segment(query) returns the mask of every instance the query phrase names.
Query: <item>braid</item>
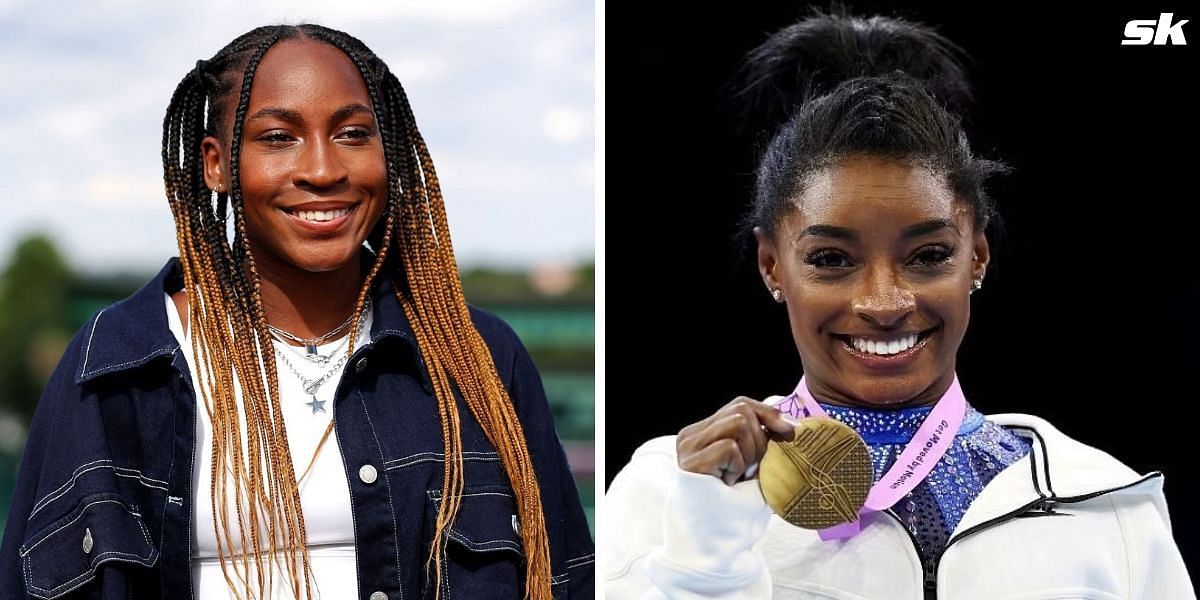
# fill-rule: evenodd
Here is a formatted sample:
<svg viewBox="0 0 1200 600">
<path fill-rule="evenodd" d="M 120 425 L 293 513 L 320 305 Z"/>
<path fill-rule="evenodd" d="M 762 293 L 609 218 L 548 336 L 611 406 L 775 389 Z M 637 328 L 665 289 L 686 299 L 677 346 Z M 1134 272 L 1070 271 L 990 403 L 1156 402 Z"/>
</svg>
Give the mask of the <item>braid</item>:
<svg viewBox="0 0 1200 600">
<path fill-rule="evenodd" d="M 264 565 L 263 550 L 273 564 L 282 555 L 295 596 L 313 597 L 305 523 L 278 395 L 279 384 L 261 291 L 261 279 L 249 244 L 240 179 L 241 144 L 254 73 L 268 50 L 279 41 L 301 37 L 318 40 L 340 49 L 361 73 L 376 114 L 389 180 L 384 217 L 367 238 L 376 255 L 358 293 L 349 336 L 357 340 L 359 322 L 374 280 L 387 276 L 412 327 L 435 391 L 445 456 L 441 498 L 425 572 L 439 582 L 449 530 L 461 504 L 465 484 L 458 393 L 497 451 L 515 492 L 526 558 L 526 596 L 539 600 L 550 598 L 549 546 L 536 476 L 519 419 L 483 339 L 473 325 L 459 279 L 437 175 L 401 83 L 361 41 L 342 32 L 314 25 L 260 27 L 240 36 L 207 61 L 203 61 L 175 88 L 164 120 L 163 151 L 165 188 L 175 221 L 188 305 L 193 357 L 198 368 L 195 386 L 213 427 L 211 498 L 218 552 L 226 583 L 236 596 L 262 597 L 273 585 L 273 570 Z M 234 106 L 229 152 L 230 190 L 214 195 L 205 184 L 201 144 L 206 134 L 221 137 L 229 104 Z M 225 560 L 235 546 L 228 524 L 226 502 L 232 495 L 242 550 L 239 560 Z M 225 229 L 230 207 L 234 216 L 232 244 Z M 245 418 L 245 457 L 240 418 Z"/>
<path fill-rule="evenodd" d="M 443 491 L 429 558 L 435 580 L 440 580 L 442 548 L 449 536 L 448 530 L 460 505 L 464 486 L 460 420 L 454 393 L 456 386 L 467 406 L 498 453 L 516 495 L 526 557 L 527 596 L 550 599 L 550 571 L 548 541 L 537 480 L 519 419 L 497 372 L 487 346 L 472 323 L 459 278 L 438 179 L 427 147 L 421 136 L 402 85 L 362 43 L 348 35 L 311 26 L 301 26 L 310 36 L 334 45 L 349 56 L 363 76 L 376 109 L 385 147 L 390 181 L 398 181 L 404 202 L 388 207 L 397 209 L 404 234 L 395 251 L 402 257 L 391 277 L 408 281 L 407 287 L 395 284 L 396 295 L 411 322 L 434 385 L 441 421 L 446 460 L 443 476 Z M 382 85 L 382 99 L 376 91 L 376 80 Z M 390 141 L 398 137 L 398 147 Z"/>
<path fill-rule="evenodd" d="M 273 563 L 281 554 L 298 598 L 302 577 L 305 597 L 312 598 L 311 575 L 299 496 L 278 399 L 278 380 L 274 361 L 265 358 L 270 346 L 256 269 L 248 248 L 238 167 L 241 136 L 254 71 L 268 49 L 279 40 L 295 36 L 283 28 L 259 28 L 238 38 L 207 62 L 201 61 L 194 72 L 181 82 L 172 98 L 164 124 L 164 179 L 176 224 L 192 333 L 192 351 L 198 370 L 195 385 L 213 427 L 211 496 L 218 553 L 226 583 L 236 595 L 261 597 L 272 587 L 274 570 L 264 563 L 263 550 Z M 243 70 L 231 146 L 231 192 L 217 194 L 215 202 L 203 181 L 202 137 L 221 131 L 223 107 L 239 67 Z M 227 518 L 227 501 L 233 496 L 241 553 L 239 559 L 226 561 L 235 546 Z M 232 204 L 236 231 L 234 246 L 227 241 L 225 229 L 228 205 Z M 246 418 L 245 455 L 239 418 Z M 234 388 L 241 389 L 244 408 L 240 408 Z M 205 102 L 209 117 L 205 128 Z"/>
</svg>

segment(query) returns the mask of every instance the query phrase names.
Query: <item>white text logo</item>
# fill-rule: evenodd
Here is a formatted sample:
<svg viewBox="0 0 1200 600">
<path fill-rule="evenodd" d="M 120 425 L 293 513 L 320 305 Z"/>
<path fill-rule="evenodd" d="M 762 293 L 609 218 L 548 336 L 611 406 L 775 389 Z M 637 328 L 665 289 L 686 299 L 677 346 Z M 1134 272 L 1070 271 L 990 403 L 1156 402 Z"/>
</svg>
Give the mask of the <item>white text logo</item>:
<svg viewBox="0 0 1200 600">
<path fill-rule="evenodd" d="M 1173 13 L 1161 13 L 1157 21 L 1153 20 L 1132 20 L 1127 23 L 1124 30 L 1125 38 L 1121 41 L 1121 45 L 1186 45 L 1186 41 L 1182 26 L 1189 22 L 1185 19 L 1173 24 Z"/>
</svg>

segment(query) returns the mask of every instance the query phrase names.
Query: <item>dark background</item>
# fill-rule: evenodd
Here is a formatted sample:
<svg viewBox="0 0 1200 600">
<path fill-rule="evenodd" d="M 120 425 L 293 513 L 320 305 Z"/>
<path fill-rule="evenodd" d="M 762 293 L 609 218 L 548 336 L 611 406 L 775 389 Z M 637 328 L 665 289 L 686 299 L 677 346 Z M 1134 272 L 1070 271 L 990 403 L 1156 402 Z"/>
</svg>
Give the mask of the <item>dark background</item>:
<svg viewBox="0 0 1200 600">
<path fill-rule="evenodd" d="M 1042 416 L 1072 437 L 1105 450 L 1140 472 L 1162 470 L 1177 540 L 1194 579 L 1200 568 L 1200 470 L 1197 362 L 1200 352 L 1200 229 L 1197 225 L 1197 63 L 1200 23 L 1184 25 L 1190 46 L 1120 46 L 1125 22 L 1174 11 L 1176 19 L 1193 16 L 1184 3 L 1070 10 L 1041 3 L 1002 2 L 969 7 L 929 4 L 894 10 L 895 4 L 855 2 L 852 11 L 905 16 L 934 26 L 973 56 L 968 68 L 976 98 L 966 126 L 977 154 L 1007 161 L 1016 171 L 991 187 L 1007 224 L 1007 236 L 993 243 L 993 259 L 983 290 L 973 295 L 973 318 L 956 367 L 969 400 L 984 413 L 1023 412 Z M 625 464 L 638 444 L 706 417 L 737 394 L 760 398 L 791 391 L 801 372 L 783 308 L 772 303 L 749 256 L 739 256 L 734 241 L 735 222 L 749 202 L 758 144 L 754 136 L 738 133 L 727 86 L 743 54 L 808 10 L 793 2 L 758 8 L 755 15 L 731 4 L 655 6 L 640 2 L 635 7 L 610 4 L 606 16 L 607 315 L 606 482 Z"/>
</svg>

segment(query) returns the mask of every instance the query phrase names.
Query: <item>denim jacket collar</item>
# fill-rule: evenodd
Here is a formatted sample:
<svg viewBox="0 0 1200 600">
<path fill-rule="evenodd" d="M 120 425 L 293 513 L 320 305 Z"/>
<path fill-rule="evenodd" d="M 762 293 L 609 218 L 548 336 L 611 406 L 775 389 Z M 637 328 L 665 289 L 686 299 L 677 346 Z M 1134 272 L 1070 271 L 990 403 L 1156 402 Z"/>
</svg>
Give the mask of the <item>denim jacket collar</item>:
<svg viewBox="0 0 1200 600">
<path fill-rule="evenodd" d="M 82 384 L 103 375 L 142 368 L 159 358 L 173 356 L 181 346 L 169 329 L 162 294 L 178 292 L 183 286 L 183 276 L 179 259 L 172 257 L 153 279 L 130 297 L 101 311 L 86 328 L 87 332 L 75 375 L 75 383 Z M 397 340 L 403 340 L 410 351 L 406 353 L 421 374 L 422 384 L 426 391 L 433 392 L 429 376 L 412 328 L 405 313 L 395 297 L 391 281 L 386 278 L 382 278 L 371 290 L 374 312 L 371 339 L 358 353 Z M 364 251 L 364 260 L 371 256 Z"/>
</svg>

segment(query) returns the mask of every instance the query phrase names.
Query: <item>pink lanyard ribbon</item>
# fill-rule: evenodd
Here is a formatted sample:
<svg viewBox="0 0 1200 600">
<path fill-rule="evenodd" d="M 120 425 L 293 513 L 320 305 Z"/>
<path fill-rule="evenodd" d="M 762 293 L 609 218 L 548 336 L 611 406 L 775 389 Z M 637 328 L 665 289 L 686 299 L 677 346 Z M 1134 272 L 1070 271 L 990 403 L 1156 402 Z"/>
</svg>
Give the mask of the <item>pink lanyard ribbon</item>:
<svg viewBox="0 0 1200 600">
<path fill-rule="evenodd" d="M 966 403 L 956 375 L 949 388 L 934 406 L 894 464 L 871 488 L 857 520 L 821 530 L 819 534 L 822 540 L 843 539 L 852 537 L 860 532 L 862 516 L 888 509 L 916 487 L 931 471 L 936 464 L 949 449 L 965 417 Z M 829 417 L 810 394 L 803 376 L 794 392 L 774 407 L 795 419 L 807 417 Z"/>
</svg>

